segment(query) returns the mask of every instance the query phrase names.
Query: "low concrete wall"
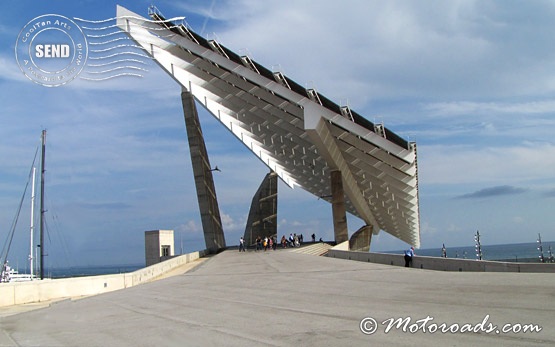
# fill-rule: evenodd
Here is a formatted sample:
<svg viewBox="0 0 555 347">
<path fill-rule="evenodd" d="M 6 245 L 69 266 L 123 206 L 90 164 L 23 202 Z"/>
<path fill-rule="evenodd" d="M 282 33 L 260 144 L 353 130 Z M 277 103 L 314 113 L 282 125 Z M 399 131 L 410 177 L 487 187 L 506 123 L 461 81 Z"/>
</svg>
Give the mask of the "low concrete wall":
<svg viewBox="0 0 555 347">
<path fill-rule="evenodd" d="M 148 282 L 156 279 L 169 271 L 187 263 L 194 261 L 208 254 L 207 250 L 203 250 L 175 257 L 160 263 L 149 266 L 130 273 L 67 278 L 59 279 L 51 279 L 23 282 L 0 283 L 0 307 L 21 304 L 46 301 L 56 299 L 85 296 L 99 294 L 122 289 Z"/>
<path fill-rule="evenodd" d="M 551 273 L 555 272 L 555 264 L 541 263 L 517 263 L 513 262 L 481 261 L 467 259 L 453 258 L 440 258 L 436 257 L 414 256 L 412 267 L 431 270 L 448 271 L 452 271 L 501 272 L 517 272 L 540 273 Z M 356 252 L 333 249 L 330 249 L 327 255 L 328 257 L 359 261 L 399 266 L 404 266 L 404 255 L 395 254 L 360 252 Z"/>
</svg>

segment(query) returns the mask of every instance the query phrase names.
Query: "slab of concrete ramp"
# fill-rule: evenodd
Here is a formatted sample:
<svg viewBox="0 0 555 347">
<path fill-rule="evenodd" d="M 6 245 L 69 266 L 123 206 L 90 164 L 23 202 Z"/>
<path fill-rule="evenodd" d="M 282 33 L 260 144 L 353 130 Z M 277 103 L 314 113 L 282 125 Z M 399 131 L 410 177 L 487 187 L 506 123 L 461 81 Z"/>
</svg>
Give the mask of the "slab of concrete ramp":
<svg viewBox="0 0 555 347">
<path fill-rule="evenodd" d="M 210 258 L 201 265 L 186 273 L 127 289 L 73 301 L 67 300 L 42 308 L 0 318 L 0 346 L 244 346 L 259 345 L 282 346 L 361 346 L 376 345 L 399 346 L 418 345 L 481 346 L 538 346 L 555 345 L 555 276 L 545 274 L 441 272 L 395 267 L 279 251 L 247 252 L 227 251 Z M 522 332 L 529 323 L 542 330 L 538 332 Z M 501 331 L 508 323 L 516 332 L 505 333 Z M 390 326 L 388 322 L 403 318 L 401 323 Z M 373 322 L 377 323 L 377 329 L 372 335 Z"/>
</svg>

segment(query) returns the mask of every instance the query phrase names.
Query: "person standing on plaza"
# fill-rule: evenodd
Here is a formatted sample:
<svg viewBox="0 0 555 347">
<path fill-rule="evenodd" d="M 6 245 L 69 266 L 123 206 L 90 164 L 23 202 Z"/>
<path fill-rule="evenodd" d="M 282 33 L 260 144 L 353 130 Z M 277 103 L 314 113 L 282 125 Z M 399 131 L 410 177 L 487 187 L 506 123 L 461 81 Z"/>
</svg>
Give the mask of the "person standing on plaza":
<svg viewBox="0 0 555 347">
<path fill-rule="evenodd" d="M 414 247 L 411 247 L 411 248 L 405 251 L 404 255 L 405 263 L 405 267 L 413 266 L 412 265 L 412 261 L 415 254 L 414 253 Z"/>
</svg>

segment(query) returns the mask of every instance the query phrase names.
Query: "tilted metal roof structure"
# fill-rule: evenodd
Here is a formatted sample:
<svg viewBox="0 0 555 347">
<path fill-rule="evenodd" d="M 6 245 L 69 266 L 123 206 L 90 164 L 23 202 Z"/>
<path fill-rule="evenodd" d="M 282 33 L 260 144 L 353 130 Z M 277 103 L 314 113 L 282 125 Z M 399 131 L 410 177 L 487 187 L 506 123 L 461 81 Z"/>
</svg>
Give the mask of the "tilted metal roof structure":
<svg viewBox="0 0 555 347">
<path fill-rule="evenodd" d="M 306 89 L 280 72 L 268 69 L 246 56 L 240 56 L 216 41 L 203 38 L 185 25 L 166 19 L 154 8 L 149 9 L 150 21 L 118 5 L 117 14 L 117 25 L 124 31 L 168 73 L 184 88 L 191 92 L 199 103 L 225 126 L 290 187 L 299 186 L 316 196 L 330 201 L 330 171 L 341 170 L 346 200 L 347 211 L 374 227 L 374 234 L 382 230 L 416 247 L 420 244 L 417 156 L 416 143 L 406 141 L 380 124 L 374 124 L 346 106 L 339 106 L 313 89 Z"/>
</svg>

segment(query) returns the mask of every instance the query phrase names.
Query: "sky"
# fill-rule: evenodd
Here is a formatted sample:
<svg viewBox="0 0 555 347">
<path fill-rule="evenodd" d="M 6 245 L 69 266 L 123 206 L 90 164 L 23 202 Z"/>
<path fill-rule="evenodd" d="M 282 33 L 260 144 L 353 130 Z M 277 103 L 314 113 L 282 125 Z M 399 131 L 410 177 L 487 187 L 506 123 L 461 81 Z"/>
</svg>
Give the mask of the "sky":
<svg viewBox="0 0 555 347">
<path fill-rule="evenodd" d="M 180 98 L 181 88 L 154 63 L 148 60 L 140 76 L 124 76 L 103 81 L 91 81 L 78 77 L 63 86 L 49 88 L 30 81 L 19 68 L 15 56 L 16 40 L 21 30 L 35 17 L 47 14 L 97 21 L 115 17 L 117 3 L 147 18 L 149 5 L 154 4 L 167 18 L 182 16 L 193 30 L 272 69 L 279 70 L 303 86 L 310 87 L 339 104 L 346 104 L 373 122 L 378 122 L 418 145 L 421 248 L 473 246 L 475 232 L 480 231 L 482 245 L 535 242 L 539 233 L 544 241 L 555 240 L 555 182 L 555 26 L 555 3 L 548 1 L 341 1 L 273 1 L 238 0 L 234 1 L 17 1 L 6 1 L 0 17 L 0 92 L 0 243 L 6 239 L 18 209 L 42 130 L 47 129 L 46 189 L 47 265 L 54 267 L 144 263 L 144 230 L 174 229 L 177 253 L 204 249 L 204 243 Z M 211 164 L 222 169 L 214 175 L 227 245 L 235 245 L 243 233 L 251 200 L 268 169 L 207 112 L 198 107 Z M 291 189 L 281 182 L 279 187 L 278 234 L 299 233 L 333 239 L 331 206 L 300 188 Z M 10 262 L 24 268 L 29 250 L 29 203 L 25 200 L 10 252 Z M 372 239 L 371 251 L 399 250 L 410 246 L 382 231 Z M 350 234 L 365 224 L 351 215 L 348 221 Z"/>
</svg>

